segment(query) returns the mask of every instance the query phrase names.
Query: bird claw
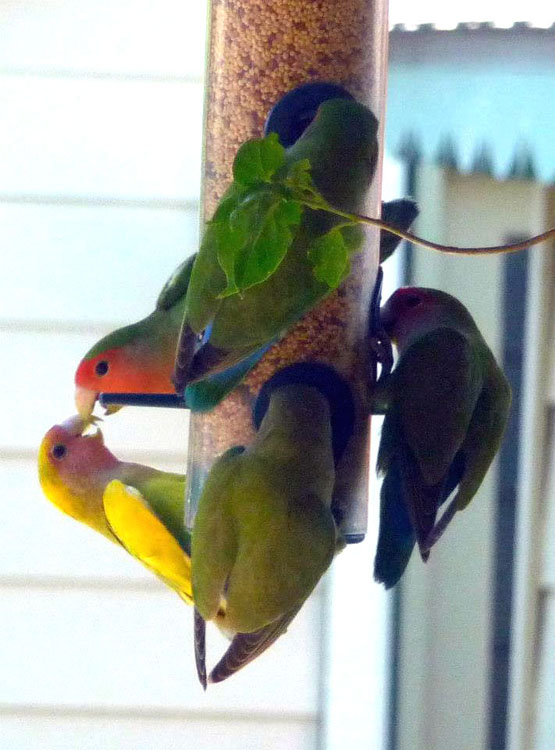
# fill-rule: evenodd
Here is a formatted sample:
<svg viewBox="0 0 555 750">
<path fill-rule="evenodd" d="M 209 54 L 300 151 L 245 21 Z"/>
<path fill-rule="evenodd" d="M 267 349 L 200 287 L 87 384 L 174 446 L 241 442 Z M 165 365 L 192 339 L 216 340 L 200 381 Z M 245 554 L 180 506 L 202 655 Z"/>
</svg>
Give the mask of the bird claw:
<svg viewBox="0 0 555 750">
<path fill-rule="evenodd" d="M 380 314 L 380 308 L 383 277 L 383 269 L 379 265 L 370 306 L 369 343 L 370 348 L 374 353 L 377 361 L 381 368 L 380 379 L 390 374 L 393 366 L 393 353 L 390 340 L 381 323 Z"/>
<path fill-rule="evenodd" d="M 430 550 L 434 546 L 444 533 L 458 510 L 457 500 L 455 497 L 449 505 L 441 517 L 428 534 L 422 545 L 419 545 L 421 554 L 422 556 L 429 555 Z"/>
<path fill-rule="evenodd" d="M 392 369 L 394 361 L 392 347 L 389 338 L 383 329 L 378 331 L 370 336 L 369 345 L 371 349 L 374 353 L 377 361 L 380 365 L 381 369 L 380 375 L 380 379 L 389 375 Z"/>
</svg>

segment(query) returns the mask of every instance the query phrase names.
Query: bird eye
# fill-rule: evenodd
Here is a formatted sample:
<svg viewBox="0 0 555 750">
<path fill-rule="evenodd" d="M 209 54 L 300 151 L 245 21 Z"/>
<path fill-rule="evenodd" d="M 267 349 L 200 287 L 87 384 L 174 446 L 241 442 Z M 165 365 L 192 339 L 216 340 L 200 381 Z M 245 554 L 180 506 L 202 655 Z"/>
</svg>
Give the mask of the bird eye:
<svg viewBox="0 0 555 750">
<path fill-rule="evenodd" d="M 95 367 L 95 371 L 96 375 L 100 376 L 104 376 L 108 372 L 109 368 L 109 364 L 106 360 L 102 360 L 97 363 Z"/>
<path fill-rule="evenodd" d="M 67 452 L 67 447 L 63 444 L 56 444 L 52 449 L 51 453 L 53 457 L 57 460 L 61 460 L 65 456 Z"/>
<path fill-rule="evenodd" d="M 405 303 L 407 307 L 415 307 L 421 304 L 422 300 L 419 296 L 415 295 L 410 295 L 406 297 Z"/>
</svg>

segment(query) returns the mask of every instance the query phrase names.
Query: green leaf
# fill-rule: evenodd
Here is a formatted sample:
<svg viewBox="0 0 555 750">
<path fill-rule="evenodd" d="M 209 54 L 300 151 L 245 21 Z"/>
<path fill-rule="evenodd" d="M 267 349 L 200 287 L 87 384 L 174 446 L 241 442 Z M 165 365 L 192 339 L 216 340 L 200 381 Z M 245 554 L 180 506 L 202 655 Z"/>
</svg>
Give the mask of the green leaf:
<svg viewBox="0 0 555 750">
<path fill-rule="evenodd" d="M 280 194 L 272 191 L 259 191 L 253 195 L 249 195 L 229 216 L 229 221 L 219 225 L 217 237 L 218 249 L 218 259 L 227 277 L 228 284 L 218 298 L 225 297 L 235 293 L 240 294 L 249 288 L 263 282 L 272 275 L 281 263 L 293 241 L 293 229 L 300 223 L 302 208 L 299 202 L 287 199 Z"/>
<path fill-rule="evenodd" d="M 231 213 L 237 206 L 246 192 L 246 188 L 235 183 L 232 183 L 220 201 L 209 223 L 215 223 L 228 220 Z"/>
<path fill-rule="evenodd" d="M 210 241 L 214 243 L 218 261 L 226 276 L 226 285 L 218 298 L 242 293 L 251 287 L 264 282 L 277 270 L 292 244 L 295 230 L 300 222 L 304 207 L 336 213 L 321 194 L 312 181 L 310 160 L 302 159 L 283 168 L 285 161 L 285 150 L 279 143 L 277 135 L 273 133 L 262 139 L 248 141 L 239 148 L 233 166 L 234 181 L 218 207 L 210 224 Z M 309 249 L 308 257 L 314 268 L 314 276 L 332 289 L 337 287 L 350 271 L 349 256 L 358 249 L 360 242 L 359 231 L 353 233 L 355 226 L 343 223 L 315 241 Z"/>
<path fill-rule="evenodd" d="M 226 297 L 239 292 L 236 280 L 235 269 L 237 256 L 240 252 L 246 241 L 245 233 L 243 227 L 233 227 L 229 220 L 210 224 L 205 235 L 204 242 L 208 241 L 214 243 L 218 261 L 226 276 L 227 280 L 227 284 L 223 291 L 218 295 L 218 298 Z M 209 233 L 209 237 L 205 236 Z"/>
<path fill-rule="evenodd" d="M 251 215 L 251 232 L 249 232 L 249 242 L 243 250 L 238 263 L 238 284 L 241 290 L 245 290 L 264 281 L 274 273 L 281 263 L 293 241 L 293 234 L 291 230 L 299 224 L 302 212 L 300 204 L 296 201 L 284 199 L 280 196 L 272 196 L 261 202 L 259 207 Z"/>
<path fill-rule="evenodd" d="M 296 188 L 305 189 L 308 187 L 313 188 L 312 178 L 310 173 L 311 167 L 310 161 L 307 159 L 303 159 L 291 164 L 287 172 L 286 180 L 291 188 L 295 189 Z"/>
<path fill-rule="evenodd" d="M 206 226 L 206 231 L 202 241 L 203 245 L 212 245 L 219 263 L 226 276 L 227 284 L 223 291 L 219 293 L 217 298 L 228 297 L 239 292 L 235 276 L 235 269 L 236 259 L 246 241 L 246 234 L 245 227 L 233 224 L 231 220 L 231 216 L 238 203 L 237 199 L 229 199 L 225 210 L 221 213 L 218 221 L 212 219 Z M 223 204 L 218 207 L 218 213 Z"/>
<path fill-rule="evenodd" d="M 313 182 L 311 172 L 311 165 L 309 159 L 303 159 L 290 165 L 286 175 L 282 183 L 289 191 L 293 198 L 303 203 L 307 202 L 312 209 L 316 208 L 324 210 L 329 210 L 329 205 Z"/>
<path fill-rule="evenodd" d="M 317 239 L 312 245 L 308 252 L 308 258 L 314 267 L 313 272 L 318 281 L 325 283 L 334 290 L 348 274 L 350 269 L 349 257 L 350 252 L 340 227 L 336 227 Z"/>
<path fill-rule="evenodd" d="M 285 150 L 279 142 L 277 134 L 272 133 L 265 138 L 250 140 L 241 145 L 236 155 L 233 166 L 233 172 L 234 180 L 243 185 L 250 185 L 262 182 L 268 182 L 278 169 L 283 165 L 285 158 Z"/>
</svg>

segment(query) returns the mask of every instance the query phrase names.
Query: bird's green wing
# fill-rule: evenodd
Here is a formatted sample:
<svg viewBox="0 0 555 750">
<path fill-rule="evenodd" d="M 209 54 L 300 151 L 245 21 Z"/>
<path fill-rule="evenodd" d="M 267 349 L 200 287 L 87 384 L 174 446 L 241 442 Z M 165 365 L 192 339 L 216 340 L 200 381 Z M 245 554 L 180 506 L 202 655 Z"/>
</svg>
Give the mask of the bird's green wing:
<svg viewBox="0 0 555 750">
<path fill-rule="evenodd" d="M 276 485 L 270 487 L 271 479 L 259 475 L 252 485 L 244 476 L 240 491 L 256 503 L 256 516 L 245 508 L 237 517 L 240 528 L 240 545 L 228 580 L 226 616 L 233 629 L 239 632 L 252 632 L 266 626 L 300 605 L 308 596 L 332 561 L 335 548 L 336 532 L 331 511 L 317 498 L 306 495 L 297 502 L 281 492 L 276 492 Z"/>
<path fill-rule="evenodd" d="M 167 281 L 159 294 L 156 304 L 156 309 L 161 310 L 168 310 L 185 297 L 189 285 L 192 269 L 197 254 L 193 254 L 179 265 Z"/>
<path fill-rule="evenodd" d="M 385 483 L 388 488 L 394 480 L 402 496 L 424 560 L 428 557 L 428 541 L 435 526 L 438 510 L 461 479 L 464 469 L 461 447 L 465 438 L 483 383 L 483 364 L 476 351 L 476 343 L 473 338 L 450 328 L 440 328 L 419 338 L 405 350 L 391 376 L 391 402 L 384 420 L 378 459 L 378 469 L 386 475 Z"/>
<path fill-rule="evenodd" d="M 222 595 L 235 558 L 237 546 L 237 534 L 234 520 L 230 512 L 228 499 L 237 479 L 238 466 L 243 448 L 237 447 L 229 450 L 214 464 L 204 484 L 195 519 L 192 540 L 192 553 L 193 587 L 196 608 L 205 621 L 214 619 L 218 612 Z"/>
<path fill-rule="evenodd" d="M 505 430 L 509 415 L 511 402 L 511 390 L 508 382 L 488 350 L 488 375 L 474 411 L 462 449 L 465 456 L 465 471 L 455 500 L 458 510 L 464 510 L 480 486 L 486 473 L 498 450 Z"/>
<path fill-rule="evenodd" d="M 472 336 L 467 336 L 451 328 L 439 328 L 417 340 L 403 352 L 396 369 L 396 395 L 394 408 L 406 443 L 414 455 L 425 482 L 432 485 L 442 480 L 464 440 L 484 382 L 484 369 Z"/>
<path fill-rule="evenodd" d="M 185 475 L 162 471 L 138 464 L 124 464 L 125 469 L 119 478 L 126 484 L 133 486 L 138 490 L 160 520 L 178 541 L 189 555 L 191 541 L 189 532 L 185 528 L 184 522 L 185 512 L 185 492 L 186 480 Z"/>
</svg>

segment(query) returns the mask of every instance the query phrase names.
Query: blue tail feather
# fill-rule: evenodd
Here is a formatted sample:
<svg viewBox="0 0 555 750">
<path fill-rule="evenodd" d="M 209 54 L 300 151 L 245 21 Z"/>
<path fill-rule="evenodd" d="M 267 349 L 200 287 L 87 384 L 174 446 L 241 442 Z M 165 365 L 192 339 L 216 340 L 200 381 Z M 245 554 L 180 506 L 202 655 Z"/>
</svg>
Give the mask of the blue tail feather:
<svg viewBox="0 0 555 750">
<path fill-rule="evenodd" d="M 191 384 L 185 388 L 185 400 L 187 407 L 193 412 L 205 412 L 211 410 L 227 396 L 233 389 L 237 387 L 250 371 L 259 361 L 273 343 L 273 341 L 260 348 L 244 359 L 226 370 L 222 371 Z"/>
<path fill-rule="evenodd" d="M 379 535 L 374 565 L 374 577 L 377 582 L 384 584 L 386 589 L 393 587 L 400 579 L 406 568 L 416 542 L 416 538 L 409 517 L 403 494 L 401 474 L 397 459 L 393 459 L 382 485 L 380 499 L 380 522 Z"/>
<path fill-rule="evenodd" d="M 392 458 L 382 485 L 380 497 L 380 527 L 374 566 L 374 577 L 376 581 L 385 585 L 386 589 L 393 587 L 401 578 L 406 568 L 416 542 L 416 537 L 408 512 L 408 502 L 405 498 L 407 488 L 403 480 L 403 474 L 400 464 L 401 458 L 397 455 Z M 439 505 L 442 506 L 460 482 L 464 472 L 465 462 L 464 455 L 460 450 L 455 456 L 444 481 Z"/>
</svg>

